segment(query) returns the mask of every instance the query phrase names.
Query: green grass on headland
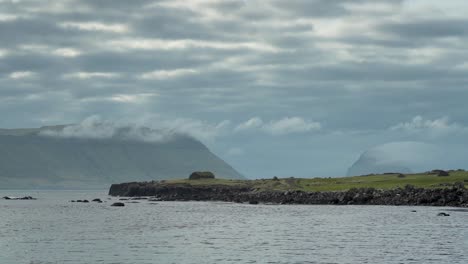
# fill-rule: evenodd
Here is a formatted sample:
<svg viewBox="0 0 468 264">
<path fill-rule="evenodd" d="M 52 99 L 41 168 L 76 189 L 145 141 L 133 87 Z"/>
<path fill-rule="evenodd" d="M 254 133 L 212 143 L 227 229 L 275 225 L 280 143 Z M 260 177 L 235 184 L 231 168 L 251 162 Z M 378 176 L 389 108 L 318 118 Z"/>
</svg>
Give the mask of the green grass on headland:
<svg viewBox="0 0 468 264">
<path fill-rule="evenodd" d="M 211 179 L 189 180 L 188 179 L 172 180 L 163 181 L 162 185 L 182 184 L 196 186 L 214 186 L 218 185 L 237 186 L 242 186 L 254 188 L 260 191 L 265 190 L 273 190 L 284 191 L 288 190 L 317 191 L 342 191 L 354 188 L 394 189 L 399 187 L 403 188 L 407 185 L 412 185 L 416 187 L 429 188 L 443 188 L 451 186 L 457 182 L 462 182 L 468 185 L 468 171 L 450 171 L 450 176 L 438 176 L 435 174 L 422 173 L 416 174 L 407 174 L 403 177 L 399 177 L 398 174 L 384 174 L 335 178 L 309 178 L 311 179 L 299 178 L 263 179 L 253 180 L 241 180 Z"/>
</svg>

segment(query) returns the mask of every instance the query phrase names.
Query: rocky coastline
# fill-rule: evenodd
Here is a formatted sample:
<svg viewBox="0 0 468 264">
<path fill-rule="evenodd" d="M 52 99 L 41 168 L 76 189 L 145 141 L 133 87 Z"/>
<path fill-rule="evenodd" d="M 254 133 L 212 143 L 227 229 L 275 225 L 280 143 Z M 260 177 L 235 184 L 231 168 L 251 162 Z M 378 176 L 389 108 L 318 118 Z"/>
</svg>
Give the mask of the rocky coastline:
<svg viewBox="0 0 468 264">
<path fill-rule="evenodd" d="M 260 190 L 246 186 L 209 185 L 163 184 L 152 182 L 133 182 L 131 183 L 114 184 L 110 187 L 109 195 L 113 196 L 134 197 L 152 197 L 153 200 L 168 201 L 218 201 L 255 204 L 259 203 L 272 204 L 304 204 L 361 205 L 389 205 L 428 206 L 439 206 L 468 207 L 468 191 L 462 183 L 456 183 L 445 188 L 419 188 L 409 185 L 402 188 L 397 188 L 388 190 L 384 190 L 372 188 L 355 188 L 344 191 L 307 192 L 299 190 L 282 191 L 268 190 Z"/>
</svg>

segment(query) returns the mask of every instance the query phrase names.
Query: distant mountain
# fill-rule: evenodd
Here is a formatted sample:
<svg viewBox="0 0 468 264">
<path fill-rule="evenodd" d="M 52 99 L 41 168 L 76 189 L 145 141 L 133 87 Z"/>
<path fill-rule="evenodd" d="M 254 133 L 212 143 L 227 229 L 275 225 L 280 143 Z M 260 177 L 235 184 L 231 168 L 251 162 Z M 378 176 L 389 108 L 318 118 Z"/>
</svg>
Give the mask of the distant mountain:
<svg viewBox="0 0 468 264">
<path fill-rule="evenodd" d="M 418 142 L 406 141 L 400 142 L 393 142 L 377 146 L 364 152 L 359 158 L 348 170 L 347 175 L 352 176 L 387 173 L 391 172 L 398 173 L 405 173 L 420 172 L 437 168 L 440 164 L 436 161 L 439 160 L 440 152 L 434 145 Z"/>
<path fill-rule="evenodd" d="M 394 173 L 412 173 L 413 171 L 404 164 L 397 162 L 390 162 L 380 163 L 378 159 L 369 156 L 365 153 L 348 169 L 347 176 L 355 176 L 371 174 L 380 174 L 393 172 Z"/>
<path fill-rule="evenodd" d="M 109 184 L 122 182 L 159 180 L 163 179 L 186 178 L 194 171 L 213 171 L 218 178 L 244 179 L 242 175 L 213 153 L 199 141 L 186 135 L 164 133 L 146 128 L 121 127 L 117 128 L 101 127 L 94 136 L 91 131 L 85 131 L 77 126 L 64 126 L 18 129 L 0 129 L 0 189 L 17 189 L 46 188 L 55 189 L 108 188 Z"/>
</svg>

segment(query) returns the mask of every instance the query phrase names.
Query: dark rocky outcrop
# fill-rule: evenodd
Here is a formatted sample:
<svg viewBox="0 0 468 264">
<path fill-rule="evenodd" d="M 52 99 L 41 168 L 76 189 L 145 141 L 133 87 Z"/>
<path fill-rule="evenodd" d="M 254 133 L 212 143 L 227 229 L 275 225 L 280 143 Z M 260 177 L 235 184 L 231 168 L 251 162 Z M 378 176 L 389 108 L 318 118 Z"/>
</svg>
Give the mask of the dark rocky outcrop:
<svg viewBox="0 0 468 264">
<path fill-rule="evenodd" d="M 113 203 L 111 206 L 117 207 L 121 207 L 125 206 L 125 204 L 120 202 L 115 202 L 117 203 Z"/>
<path fill-rule="evenodd" d="M 211 172 L 207 171 L 202 172 L 200 171 L 196 171 L 198 172 L 193 172 L 189 177 L 190 180 L 208 179 L 215 179 L 215 175 Z"/>
<path fill-rule="evenodd" d="M 306 192 L 297 190 L 293 191 L 260 191 L 249 187 L 239 186 L 215 185 L 205 185 L 201 186 L 184 184 L 161 184 L 152 182 L 142 183 L 133 182 L 133 183 L 112 184 L 108 194 L 115 196 L 152 196 L 151 200 L 174 201 L 218 201 L 248 203 L 252 202 L 282 204 L 313 204 L 360 205 L 414 205 L 445 206 L 468 207 L 468 192 L 462 183 L 458 183 L 448 188 L 427 189 L 423 188 L 419 188 L 409 185 L 403 188 L 399 188 L 390 190 L 382 190 L 371 188 L 354 188 L 346 191 L 328 192 Z"/>
<path fill-rule="evenodd" d="M 434 174 L 440 177 L 443 177 L 451 175 L 449 173 L 449 172 L 442 170 L 434 170 L 430 172 L 430 174 Z"/>
</svg>

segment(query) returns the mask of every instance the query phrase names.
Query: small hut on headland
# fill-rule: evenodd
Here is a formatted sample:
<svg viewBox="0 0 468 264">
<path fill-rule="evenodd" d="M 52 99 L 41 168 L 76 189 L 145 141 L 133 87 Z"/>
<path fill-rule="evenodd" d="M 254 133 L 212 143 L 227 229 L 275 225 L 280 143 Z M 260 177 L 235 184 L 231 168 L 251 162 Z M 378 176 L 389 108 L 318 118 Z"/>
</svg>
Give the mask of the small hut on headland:
<svg viewBox="0 0 468 264">
<path fill-rule="evenodd" d="M 197 171 L 195 172 L 194 172 L 189 176 L 189 180 L 207 179 L 215 179 L 215 175 L 211 172 L 207 171 L 201 172 L 203 171 Z"/>
</svg>

